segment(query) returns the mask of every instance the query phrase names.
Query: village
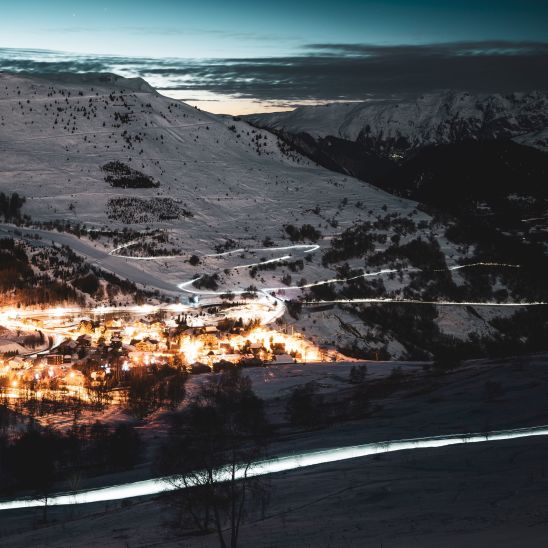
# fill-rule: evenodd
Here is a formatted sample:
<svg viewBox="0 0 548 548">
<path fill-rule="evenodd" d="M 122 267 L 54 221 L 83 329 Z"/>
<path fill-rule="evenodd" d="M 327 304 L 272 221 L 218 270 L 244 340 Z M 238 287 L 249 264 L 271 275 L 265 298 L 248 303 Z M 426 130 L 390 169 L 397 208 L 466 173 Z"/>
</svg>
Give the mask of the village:
<svg viewBox="0 0 548 548">
<path fill-rule="evenodd" d="M 70 395 L 82 396 L 91 389 L 105 389 L 119 387 L 128 375 L 137 371 L 146 372 L 165 367 L 191 374 L 218 372 L 233 366 L 246 367 L 292 363 L 333 362 L 343 358 L 333 347 L 317 346 L 286 326 L 276 330 L 253 321 L 245 323 L 242 319 L 234 320 L 226 319 L 214 325 L 189 326 L 185 315 L 155 314 L 134 318 L 124 313 L 93 318 L 43 314 L 15 320 L 3 319 L 3 331 L 0 335 L 0 384 L 3 396 L 16 397 L 22 390 L 59 389 Z"/>
</svg>

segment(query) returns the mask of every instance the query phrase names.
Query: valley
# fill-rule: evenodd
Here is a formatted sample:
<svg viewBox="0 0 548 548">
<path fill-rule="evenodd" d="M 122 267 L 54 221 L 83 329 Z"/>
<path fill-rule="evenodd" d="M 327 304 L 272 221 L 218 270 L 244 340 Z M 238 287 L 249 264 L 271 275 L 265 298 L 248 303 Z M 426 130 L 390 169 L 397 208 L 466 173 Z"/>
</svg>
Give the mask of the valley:
<svg viewBox="0 0 548 548">
<path fill-rule="evenodd" d="M 436 545 L 440 532 L 425 529 L 441 500 L 468 529 L 454 534 L 456 542 L 470 533 L 477 544 L 503 534 L 505 489 L 494 488 L 476 506 L 477 517 L 466 514 L 476 481 L 492 483 L 496 472 L 518 460 L 539 470 L 533 486 L 524 473 L 513 477 L 515 489 L 527 493 L 516 527 L 530 524 L 545 475 L 533 448 L 545 445 L 546 285 L 544 158 L 539 139 L 546 118 L 526 115 L 534 103 L 540 112 L 546 105 L 542 93 L 478 100 L 454 93 L 448 107 L 438 95 L 419 99 L 415 106 L 341 104 L 245 118 L 213 115 L 159 94 L 142 79 L 103 74 L 37 76 L 0 73 L 0 455 L 4 455 L 0 536 L 12 545 L 63 546 L 73 537 L 87 544 L 146 546 L 158 541 L 163 545 L 215 545 L 207 507 L 205 528 L 180 517 L 198 482 L 209 472 L 208 490 L 234 488 L 256 466 L 257 490 L 270 481 L 278 488 L 270 515 L 253 506 L 241 537 L 253 546 L 299 546 L 304 534 L 321 544 L 331 534 L 353 546 L 364 534 L 354 512 L 366 512 L 368 540 L 408 546 Z M 500 151 L 529 165 L 525 174 L 518 161 L 497 168 L 497 194 L 490 179 L 483 188 L 467 176 L 459 151 L 497 165 Z M 461 484 L 462 503 L 443 492 L 437 458 L 449 465 Z M 413 492 L 422 506 L 397 523 L 391 508 L 401 508 Z M 496 144 L 461 144 L 461 138 L 491 139 Z M 346 473 L 359 468 L 360 481 L 350 486 Z M 252 524 L 260 523 L 274 540 L 260 537 Z M 488 470 L 484 460 L 496 453 L 501 460 Z M 162 519 L 182 520 L 176 527 L 160 525 Z M 307 512 L 319 507 L 322 524 Z M 337 501 L 338 509 L 324 507 L 329 498 Z M 195 445 L 194 462 L 183 462 Z M 227 473 L 226 457 L 237 463 Z M 100 525 L 86 530 L 88 520 Z"/>
</svg>

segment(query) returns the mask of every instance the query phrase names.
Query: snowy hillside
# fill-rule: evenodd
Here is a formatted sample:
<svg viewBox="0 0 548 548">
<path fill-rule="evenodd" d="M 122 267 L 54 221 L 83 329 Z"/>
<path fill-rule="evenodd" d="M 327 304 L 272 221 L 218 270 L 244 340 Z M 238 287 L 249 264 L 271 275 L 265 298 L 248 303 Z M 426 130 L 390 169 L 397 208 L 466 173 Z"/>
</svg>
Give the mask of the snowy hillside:
<svg viewBox="0 0 548 548">
<path fill-rule="evenodd" d="M 513 234 L 516 238 L 539 242 L 548 251 L 545 220 L 548 213 L 548 196 L 545 185 L 548 168 L 548 94 L 542 92 L 518 93 L 507 95 L 473 95 L 469 93 L 447 91 L 423 95 L 415 100 L 359 103 L 297 108 L 294 112 L 249 116 L 248 120 L 257 127 L 271 130 L 300 152 L 329 169 L 354 176 L 399 196 L 403 196 L 458 217 L 467 222 L 481 218 L 493 229 Z M 522 220 L 536 219 L 534 226 Z"/>
<path fill-rule="evenodd" d="M 300 155 L 270 132 L 258 130 L 244 121 L 214 116 L 160 95 L 140 79 L 129 80 L 110 75 L 57 77 L 56 81 L 0 74 L 0 194 L 18 193 L 26 198 L 16 223 L 27 225 L 15 233 L 9 224 L 0 227 L 3 237 L 16 235 L 28 249 L 11 248 L 9 261 L 28 253 L 27 278 L 18 280 L 18 287 L 27 287 L 40 272 L 48 272 L 56 284 L 78 277 L 68 294 L 90 303 L 126 303 L 117 296 L 127 290 L 116 280 L 119 290 L 105 289 L 83 265 L 71 270 L 51 254 L 35 265 L 36 247 L 65 246 L 93 265 L 148 290 L 155 290 L 172 299 L 196 294 L 211 305 L 226 302 L 227 295 L 259 295 L 255 309 L 263 307 L 270 321 L 290 322 L 317 343 L 334 345 L 361 356 L 380 355 L 387 357 L 425 356 L 424 349 L 448 335 L 463 339 L 472 331 L 489 337 L 497 331 L 492 318 L 507 317 L 520 308 L 489 308 L 479 312 L 469 305 L 457 305 L 458 315 L 430 304 L 412 307 L 399 304 L 380 309 L 353 303 L 360 298 L 386 299 L 418 301 L 521 302 L 531 296 L 515 291 L 506 291 L 508 268 L 489 265 L 457 270 L 460 263 L 492 259 L 485 250 L 446 238 L 447 225 L 416 209 L 416 202 L 399 198 L 353 178 L 328 171 Z M 408 321 L 417 329 L 407 341 Z M 326 107 L 327 113 L 357 107 Z"/>
<path fill-rule="evenodd" d="M 445 144 L 467 139 L 490 139 L 519 137 L 521 141 L 537 146 L 534 135 L 548 126 L 548 95 L 542 92 L 518 93 L 507 95 L 475 95 L 465 92 L 446 91 L 422 95 L 414 100 L 338 104 L 302 107 L 290 112 L 255 115 L 247 117 L 253 124 L 279 132 L 294 134 L 306 133 L 315 138 L 334 137 L 362 143 L 367 150 L 389 155 L 404 155 L 411 150 L 430 144 Z"/>
<path fill-rule="evenodd" d="M 36 221 L 59 220 L 96 225 L 150 225 L 182 229 L 194 242 L 189 248 L 208 251 L 227 237 L 257 242 L 267 235 L 275 239 L 284 223 L 311 220 L 315 215 L 304 210 L 319 204 L 329 217 L 337 214 L 337 203 L 343 198 L 360 199 L 375 210 L 386 204 L 392 209 L 412 210 L 414 206 L 361 183 L 358 189 L 353 182 L 315 166 L 299 156 L 282 152 L 275 137 L 268 133 L 261 133 L 244 123 L 218 118 L 157 94 L 142 81 L 99 76 L 94 83 L 89 76 L 54 83 L 4 74 L 0 79 L 0 148 L 1 160 L 0 191 L 16 191 L 28 198 L 23 211 Z M 109 173 L 103 167 L 116 161 L 151 178 L 150 188 L 125 188 L 105 181 Z M 136 200 L 129 219 L 121 212 L 119 198 Z M 138 214 L 145 212 L 144 222 Z"/>
</svg>

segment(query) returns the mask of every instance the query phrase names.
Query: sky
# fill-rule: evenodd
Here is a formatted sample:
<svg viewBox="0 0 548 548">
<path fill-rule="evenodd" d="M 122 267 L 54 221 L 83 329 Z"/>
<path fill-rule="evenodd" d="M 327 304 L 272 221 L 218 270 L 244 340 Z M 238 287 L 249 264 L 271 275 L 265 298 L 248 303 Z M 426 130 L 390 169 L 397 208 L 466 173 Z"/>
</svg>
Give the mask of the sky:
<svg viewBox="0 0 548 548">
<path fill-rule="evenodd" d="M 363 100 L 422 92 L 430 89 L 459 86 L 474 91 L 516 90 L 547 87 L 548 31 L 548 2 L 535 0 L 336 0 L 252 0 L 153 0 L 98 0 L 82 2 L 63 0 L 1 0 L 0 37 L 0 70 L 22 70 L 34 72 L 79 71 L 111 71 L 126 75 L 138 75 L 172 96 L 189 100 L 208 110 L 234 113 L 287 108 L 300 104 L 342 100 Z"/>
</svg>

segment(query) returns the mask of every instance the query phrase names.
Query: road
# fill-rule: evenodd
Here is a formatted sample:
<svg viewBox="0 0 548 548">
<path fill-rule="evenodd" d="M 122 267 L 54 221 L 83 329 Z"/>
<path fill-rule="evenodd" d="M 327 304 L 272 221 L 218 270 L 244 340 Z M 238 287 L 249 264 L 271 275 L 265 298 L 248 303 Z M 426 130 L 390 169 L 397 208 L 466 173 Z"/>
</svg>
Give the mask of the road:
<svg viewBox="0 0 548 548">
<path fill-rule="evenodd" d="M 542 301 L 534 302 L 519 302 L 501 303 L 497 302 L 457 301 L 440 300 L 434 301 L 427 301 L 414 299 L 392 298 L 369 298 L 363 299 L 350 299 L 325 300 L 317 301 L 304 301 L 303 304 L 368 304 L 398 303 L 413 304 L 431 304 L 445 306 L 472 306 L 495 307 L 526 307 L 544 305 L 548 304 Z M 346 278 L 333 278 L 300 285 L 267 287 L 259 288 L 258 292 L 278 301 L 284 310 L 285 308 L 283 301 L 270 295 L 278 291 L 302 290 L 320 286 L 347 282 L 364 278 L 383 276 L 387 274 L 402 272 L 411 273 L 421 272 L 421 269 L 414 267 L 399 269 L 384 269 L 373 272 L 364 272 L 358 275 Z M 298 251 L 304 254 L 316 252 L 321 247 L 316 244 L 298 244 L 289 246 L 251 249 L 246 250 L 242 248 L 221 253 L 204 255 L 207 257 L 222 257 L 247 252 L 277 252 Z M 491 262 L 478 262 L 476 263 L 449 266 L 448 271 L 455 271 L 472 268 L 506 268 L 519 269 L 521 265 Z M 288 253 L 281 256 L 261 261 L 231 267 L 230 270 L 239 270 L 294 259 L 293 253 Z M 181 283 L 177 285 L 180 290 L 197 295 L 220 296 L 227 293 L 227 290 L 217 291 L 200 291 L 193 288 L 192 283 L 197 280 L 193 279 Z M 173 259 L 178 256 L 156 257 L 127 256 L 128 259 L 137 260 Z M 130 242 L 111 250 L 111 254 L 116 255 L 122 249 L 126 249 L 138 242 Z M 237 290 L 230 293 L 241 295 L 247 291 L 244 290 Z"/>
<path fill-rule="evenodd" d="M 180 294 L 176 285 L 165 281 L 133 266 L 126 258 L 98 249 L 88 242 L 68 233 L 58 232 L 36 229 L 12 227 L 8 225 L 0 225 L 0 235 L 13 237 L 14 234 L 35 244 L 50 245 L 64 245 L 69 247 L 76 253 L 101 268 L 118 276 L 151 289 L 157 289 L 171 293 Z M 32 237 L 36 234 L 40 236 L 40 241 Z"/>
<path fill-rule="evenodd" d="M 247 471 L 247 476 L 258 476 L 279 473 L 317 465 L 337 462 L 397 451 L 435 448 L 473 443 L 491 443 L 499 441 L 540 436 L 548 436 L 548 425 L 536 427 L 493 431 L 486 433 L 472 433 L 388 441 L 348 446 L 331 449 L 310 451 L 294 455 L 288 455 L 253 463 Z M 76 492 L 53 495 L 47 499 L 48 505 L 65 505 L 86 504 L 154 495 L 185 488 L 185 482 L 171 477 L 161 477 L 141 481 Z M 44 506 L 44 499 L 28 499 L 11 500 L 0 502 L 0 511 Z M 230 477 L 228 467 L 217 471 L 214 481 L 223 481 Z M 241 468 L 237 473 L 237 477 L 243 477 L 244 472 Z M 186 479 L 186 485 L 190 485 L 192 480 Z"/>
<path fill-rule="evenodd" d="M 8 225 L 0 225 L 0 234 L 12 235 L 17 234 L 34 243 L 41 243 L 45 245 L 66 245 L 92 263 L 114 274 L 151 289 L 156 289 L 173 294 L 184 292 L 208 298 L 208 304 L 214 304 L 215 297 L 222 303 L 221 297 L 229 292 L 235 295 L 246 294 L 246 290 L 231 290 L 224 289 L 219 291 L 194 289 L 193 284 L 197 279 L 187 280 L 177 284 L 168 282 L 161 278 L 129 264 L 133 261 L 176 259 L 181 260 L 180 256 L 157 257 L 127 256 L 118 255 L 120 250 L 129 248 L 137 242 L 126 243 L 108 252 L 95 247 L 90 243 L 71 234 L 38 229 L 18 228 Z M 359 278 L 375 277 L 397 272 L 393 269 L 383 269 L 375 272 L 367 272 L 348 278 L 333 278 L 297 286 L 287 286 L 265 287 L 258 289 L 258 307 L 266 307 L 270 309 L 270 314 L 260 314 L 263 324 L 271 323 L 284 315 L 286 307 L 283 300 L 274 295 L 279 291 L 301 290 L 323 285 L 348 282 Z M 546 302 L 462 302 L 442 300 L 426 301 L 413 299 L 387 298 L 362 299 L 358 298 L 314 301 L 305 301 L 304 304 L 380 304 L 387 303 L 428 304 L 450 306 L 523 307 L 546 305 Z M 288 246 L 250 249 L 237 249 L 221 253 L 205 255 L 207 257 L 221 257 L 246 252 L 284 252 L 281 256 L 257 262 L 230 267 L 232 271 L 295 258 L 295 252 L 302 255 L 318 251 L 321 247 L 316 244 L 297 244 Z M 520 268 L 519 265 L 485 262 L 450 266 L 447 270 L 454 271 L 467 268 Z M 403 269 L 409 272 L 419 272 L 418 268 Z M 247 303 L 249 309 L 256 308 L 253 303 Z M 42 240 L 36 240 L 33 235 L 39 235 Z"/>
</svg>

